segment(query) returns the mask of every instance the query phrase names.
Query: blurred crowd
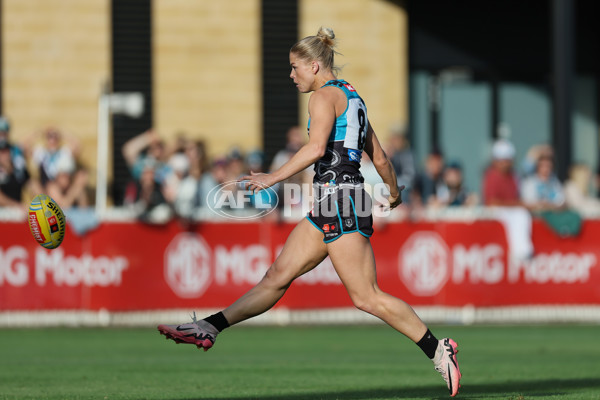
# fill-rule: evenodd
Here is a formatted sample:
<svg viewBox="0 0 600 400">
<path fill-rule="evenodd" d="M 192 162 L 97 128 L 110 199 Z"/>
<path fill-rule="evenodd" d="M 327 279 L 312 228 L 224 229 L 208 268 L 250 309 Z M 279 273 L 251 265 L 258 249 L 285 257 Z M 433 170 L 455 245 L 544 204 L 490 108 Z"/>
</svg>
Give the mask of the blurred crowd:
<svg viewBox="0 0 600 400">
<path fill-rule="evenodd" d="M 13 142 L 10 137 L 10 123 L 4 118 L 0 116 L 0 206 L 7 207 L 23 207 L 27 204 L 29 199 L 24 197 L 26 193 L 33 195 L 40 193 L 46 193 L 52 197 L 65 208 L 90 206 L 89 198 L 90 192 L 88 174 L 86 170 L 77 162 L 80 149 L 78 141 L 73 138 L 65 139 L 60 131 L 51 127 L 41 132 L 37 132 L 26 138 L 18 145 Z M 30 173 L 31 168 L 35 168 L 35 174 Z"/>
<path fill-rule="evenodd" d="M 514 145 L 506 139 L 500 139 L 493 143 L 488 166 L 481 173 L 481 190 L 478 194 L 464 185 L 462 160 L 446 158 L 439 149 L 432 149 L 421 165 L 417 164 L 406 135 L 400 130 L 392 128 L 383 146 L 398 176 L 398 184 L 407 187 L 403 193 L 404 204 L 396 211 L 400 218 L 420 219 L 430 210 L 477 206 L 520 207 L 533 214 L 569 210 L 586 215 L 600 215 L 600 171 L 594 172 L 585 164 L 575 164 L 570 168 L 568 180 L 561 182 L 555 174 L 553 148 L 546 144 L 533 146 L 522 161 L 515 160 L 516 152 Z M 205 142 L 181 134 L 168 143 L 154 129 L 143 132 L 126 142 L 121 151 L 131 174 L 123 199 L 113 199 L 116 204 L 121 204 L 146 223 L 164 223 L 175 218 L 186 221 L 194 221 L 205 218 L 214 198 L 208 195 L 214 188 L 253 172 L 263 172 L 277 169 L 293 156 L 308 139 L 301 127 L 293 126 L 286 133 L 286 145 L 274 157 L 270 165 L 266 165 L 263 153 L 259 150 L 244 153 L 240 148 L 233 148 L 225 154 L 211 158 Z M 9 120 L 0 116 L 0 208 L 15 207 L 24 209 L 35 194 L 47 193 L 80 222 L 82 232 L 94 226 L 93 204 L 94 190 L 89 174 L 81 160 L 81 147 L 76 139 L 53 127 L 34 133 L 17 144 L 11 139 Z M 305 203 L 297 198 L 298 193 L 284 190 L 285 184 L 279 184 L 269 190 L 278 194 L 277 210 L 270 218 L 281 219 L 285 211 L 295 217 L 301 217 Z M 366 183 L 374 185 L 380 181 L 375 169 L 365 153 L 361 169 Z M 286 181 L 309 188 L 313 173 L 311 167 Z"/>
</svg>

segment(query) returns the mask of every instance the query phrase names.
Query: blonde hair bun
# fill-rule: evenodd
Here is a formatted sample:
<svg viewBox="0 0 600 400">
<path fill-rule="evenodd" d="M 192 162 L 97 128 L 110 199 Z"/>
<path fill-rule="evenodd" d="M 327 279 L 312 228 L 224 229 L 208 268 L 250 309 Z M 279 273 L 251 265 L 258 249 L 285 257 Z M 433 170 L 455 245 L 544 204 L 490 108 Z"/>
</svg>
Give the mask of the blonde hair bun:
<svg viewBox="0 0 600 400">
<path fill-rule="evenodd" d="M 323 41 L 324 44 L 332 48 L 335 47 L 335 35 L 334 30 L 328 27 L 320 27 L 320 28 L 316 36 Z"/>
<path fill-rule="evenodd" d="M 334 31 L 331 28 L 321 27 L 316 36 L 309 36 L 302 39 L 292 46 L 289 53 L 293 53 L 301 59 L 310 61 L 314 60 L 318 60 L 322 63 L 321 67 L 325 69 L 330 70 L 336 75 L 339 70 L 339 68 L 334 65 L 334 55 L 339 54 L 335 49 L 336 44 Z"/>
</svg>

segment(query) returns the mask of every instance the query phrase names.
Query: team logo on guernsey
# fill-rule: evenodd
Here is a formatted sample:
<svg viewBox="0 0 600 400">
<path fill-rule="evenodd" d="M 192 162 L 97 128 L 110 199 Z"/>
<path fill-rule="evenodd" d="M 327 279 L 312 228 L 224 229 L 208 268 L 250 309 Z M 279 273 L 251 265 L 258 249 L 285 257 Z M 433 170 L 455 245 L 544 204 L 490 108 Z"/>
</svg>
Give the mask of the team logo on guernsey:
<svg viewBox="0 0 600 400">
<path fill-rule="evenodd" d="M 361 154 L 360 151 L 352 149 L 348 149 L 348 156 L 350 160 L 356 162 L 360 162 L 361 158 Z"/>
<path fill-rule="evenodd" d="M 356 92 L 355 88 L 350 84 L 348 83 L 343 85 L 345 86 L 343 87 L 347 87 L 345 88 L 352 92 Z"/>
</svg>

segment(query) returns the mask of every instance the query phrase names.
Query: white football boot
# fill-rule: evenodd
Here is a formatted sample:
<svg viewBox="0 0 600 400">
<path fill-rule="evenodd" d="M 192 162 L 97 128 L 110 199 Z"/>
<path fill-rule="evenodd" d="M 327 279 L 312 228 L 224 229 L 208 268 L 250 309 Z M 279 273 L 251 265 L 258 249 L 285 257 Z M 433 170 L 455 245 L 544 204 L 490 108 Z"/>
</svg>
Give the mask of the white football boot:
<svg viewBox="0 0 600 400">
<path fill-rule="evenodd" d="M 177 343 L 183 343 L 194 344 L 199 349 L 203 349 L 206 351 L 211 348 L 214 344 L 219 331 L 211 324 L 203 320 L 197 321 L 194 313 L 192 322 L 179 325 L 168 325 L 162 324 L 157 327 L 159 332 L 164 335 L 169 339 L 173 340 Z"/>
<path fill-rule="evenodd" d="M 453 398 L 457 394 L 460 387 L 460 382 L 461 376 L 456 355 L 458 353 L 457 344 L 455 341 L 449 338 L 444 338 L 439 341 L 433 361 L 435 369 L 440 373 L 447 384 L 450 394 Z"/>
</svg>

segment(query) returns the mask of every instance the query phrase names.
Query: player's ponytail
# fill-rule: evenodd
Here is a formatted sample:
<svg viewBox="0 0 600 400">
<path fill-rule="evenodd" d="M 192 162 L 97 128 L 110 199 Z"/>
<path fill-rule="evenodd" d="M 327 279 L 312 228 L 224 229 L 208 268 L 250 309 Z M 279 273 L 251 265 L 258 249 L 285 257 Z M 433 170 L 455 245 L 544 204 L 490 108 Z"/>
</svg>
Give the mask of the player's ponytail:
<svg viewBox="0 0 600 400">
<path fill-rule="evenodd" d="M 289 51 L 300 58 L 309 61 L 316 60 L 320 62 L 322 67 L 331 70 L 335 75 L 340 69 L 334 65 L 334 55 L 339 54 L 335 49 L 336 45 L 335 34 L 332 28 L 321 27 L 316 36 L 309 36 L 304 38 L 295 44 Z"/>
</svg>

